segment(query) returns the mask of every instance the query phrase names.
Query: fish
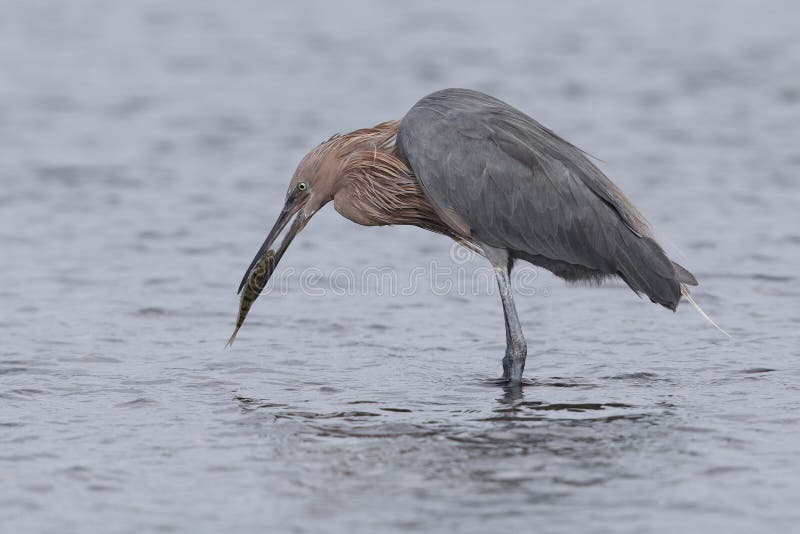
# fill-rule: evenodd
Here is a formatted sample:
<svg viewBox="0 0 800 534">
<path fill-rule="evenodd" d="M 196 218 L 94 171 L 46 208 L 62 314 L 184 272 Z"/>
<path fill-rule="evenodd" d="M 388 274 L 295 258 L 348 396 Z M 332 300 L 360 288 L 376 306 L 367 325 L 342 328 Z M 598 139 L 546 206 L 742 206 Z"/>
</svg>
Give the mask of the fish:
<svg viewBox="0 0 800 534">
<path fill-rule="evenodd" d="M 275 266 L 275 251 L 270 249 L 263 255 L 253 267 L 247 277 L 247 281 L 241 293 L 239 309 L 234 331 L 227 343 L 226 347 L 231 346 L 249 311 L 252 305 L 258 297 L 269 279 Z"/>
</svg>

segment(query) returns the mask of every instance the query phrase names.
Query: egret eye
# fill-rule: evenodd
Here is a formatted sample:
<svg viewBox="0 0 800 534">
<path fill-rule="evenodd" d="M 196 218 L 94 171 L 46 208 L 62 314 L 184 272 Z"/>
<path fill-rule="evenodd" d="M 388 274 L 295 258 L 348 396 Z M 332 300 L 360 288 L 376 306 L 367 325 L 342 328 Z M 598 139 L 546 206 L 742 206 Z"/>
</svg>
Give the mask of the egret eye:
<svg viewBox="0 0 800 534">
<path fill-rule="evenodd" d="M 299 182 L 297 186 L 297 190 L 300 191 L 306 191 L 308 187 L 306 183 L 304 182 Z"/>
</svg>

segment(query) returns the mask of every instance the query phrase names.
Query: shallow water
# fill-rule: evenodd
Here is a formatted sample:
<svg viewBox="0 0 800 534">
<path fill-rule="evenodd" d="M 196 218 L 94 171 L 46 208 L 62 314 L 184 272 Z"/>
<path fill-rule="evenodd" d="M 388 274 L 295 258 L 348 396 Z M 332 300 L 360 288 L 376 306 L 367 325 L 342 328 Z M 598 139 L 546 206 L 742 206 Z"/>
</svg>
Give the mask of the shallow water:
<svg viewBox="0 0 800 534">
<path fill-rule="evenodd" d="M 640 532 L 787 531 L 800 521 L 800 309 L 798 299 L 800 168 L 800 13 L 793 2 L 646 5 L 630 3 L 513 4 L 488 14 L 459 3 L 359 3 L 344 11 L 326 3 L 266 9 L 262 2 L 23 2 L 0 4 L 0 280 L 0 532 L 284 531 L 311 532 L 452 531 Z M 411 228 L 361 228 L 338 217 L 330 207 L 315 218 L 280 263 L 288 284 L 260 298 L 232 349 L 223 350 L 235 317 L 239 278 L 280 209 L 288 177 L 306 150 L 331 135 L 400 116 L 421 96 L 448 85 L 485 90 L 517 105 L 588 151 L 646 214 L 675 258 L 699 277 L 696 299 L 734 338 L 727 340 L 684 304 L 675 315 L 639 299 L 618 283 L 599 288 L 568 287 L 548 274 L 529 268 L 517 304 L 530 347 L 525 386 L 511 389 L 496 382 L 505 343 L 499 299 L 486 288 L 447 289 L 426 274 L 450 268 L 444 279 L 480 279 L 481 261 L 460 256 L 445 239 Z M 329 288 L 346 272 L 359 281 L 368 267 L 418 281 L 411 291 L 387 291 L 385 287 Z M 320 274 L 314 291 L 302 290 L 301 275 Z"/>
</svg>

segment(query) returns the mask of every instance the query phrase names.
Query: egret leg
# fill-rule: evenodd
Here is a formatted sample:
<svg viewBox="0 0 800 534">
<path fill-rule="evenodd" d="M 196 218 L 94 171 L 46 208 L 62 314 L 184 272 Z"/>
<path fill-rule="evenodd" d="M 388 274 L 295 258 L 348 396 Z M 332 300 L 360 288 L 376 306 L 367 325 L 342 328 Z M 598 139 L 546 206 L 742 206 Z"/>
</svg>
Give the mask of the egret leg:
<svg viewBox="0 0 800 534">
<path fill-rule="evenodd" d="M 484 246 L 483 249 L 492 265 L 495 272 L 504 312 L 507 344 L 505 357 L 503 359 L 503 378 L 513 385 L 521 383 L 527 353 L 527 346 L 517 314 L 512 295 L 509 271 L 509 260 L 507 250 Z"/>
</svg>

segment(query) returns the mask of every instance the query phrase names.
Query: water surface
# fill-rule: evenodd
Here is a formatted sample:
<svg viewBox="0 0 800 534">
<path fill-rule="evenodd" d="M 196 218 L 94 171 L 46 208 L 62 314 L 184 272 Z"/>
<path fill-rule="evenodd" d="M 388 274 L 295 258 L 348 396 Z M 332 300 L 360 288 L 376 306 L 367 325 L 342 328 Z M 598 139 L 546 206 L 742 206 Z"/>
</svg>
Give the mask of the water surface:
<svg viewBox="0 0 800 534">
<path fill-rule="evenodd" d="M 5 2 L 0 8 L 0 302 L 0 532 L 287 531 L 304 532 L 453 531 L 631 532 L 788 531 L 800 522 L 798 217 L 800 162 L 800 36 L 795 3 L 631 3 L 509 4 L 488 13 L 459 3 L 394 2 L 271 6 L 258 2 Z M 442 291 L 425 277 L 409 295 L 370 290 L 305 295 L 296 281 L 259 299 L 232 349 L 223 350 L 235 318 L 238 279 L 276 216 L 291 172 L 306 150 L 333 134 L 401 116 L 419 97 L 446 86 L 469 86 L 507 99 L 588 151 L 646 214 L 671 253 L 702 281 L 695 298 L 734 338 L 728 341 L 685 305 L 674 314 L 638 299 L 623 285 L 575 289 L 538 270 L 517 303 L 530 348 L 524 388 L 507 388 L 496 382 L 505 341 L 499 298 L 487 291 Z M 418 267 L 449 266 L 470 275 L 483 264 L 453 257 L 448 240 L 413 228 L 360 228 L 327 209 L 316 217 L 285 256 L 281 269 L 318 269 L 324 286 L 341 270 L 386 269 L 407 281 Z"/>
</svg>

